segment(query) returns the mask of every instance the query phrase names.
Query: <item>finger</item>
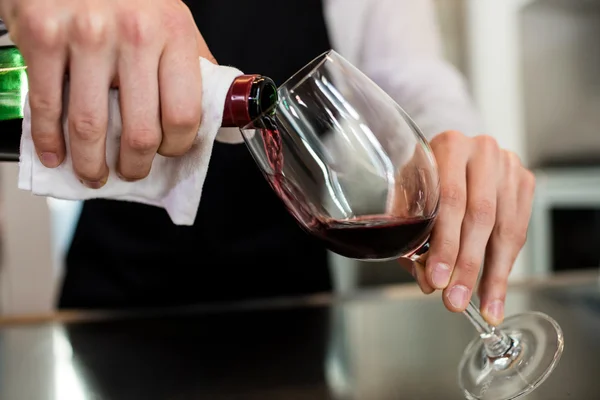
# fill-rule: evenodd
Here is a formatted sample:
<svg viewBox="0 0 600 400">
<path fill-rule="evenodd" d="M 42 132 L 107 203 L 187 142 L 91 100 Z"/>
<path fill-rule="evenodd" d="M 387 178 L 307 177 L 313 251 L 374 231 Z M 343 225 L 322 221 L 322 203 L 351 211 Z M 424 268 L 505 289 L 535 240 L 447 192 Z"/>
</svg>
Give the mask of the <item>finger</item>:
<svg viewBox="0 0 600 400">
<path fill-rule="evenodd" d="M 42 164 L 49 168 L 57 167 L 63 162 L 65 155 L 65 146 L 61 123 L 62 115 L 63 88 L 65 67 L 67 58 L 66 35 L 61 27 L 59 20 L 53 17 L 37 18 L 27 18 L 23 16 L 21 25 L 14 25 L 16 36 L 20 37 L 19 45 L 27 64 L 29 91 L 29 102 L 31 113 L 31 132 L 36 151 Z"/>
<path fill-rule="evenodd" d="M 426 265 L 426 274 L 428 282 L 433 288 L 440 289 L 446 288 L 451 276 L 458 254 L 460 243 L 461 227 L 466 207 L 467 182 L 465 173 L 470 152 L 470 145 L 463 135 L 456 133 L 447 133 L 432 142 L 432 147 L 439 167 L 440 183 L 440 204 L 437 219 L 431 235 L 429 256 Z"/>
<path fill-rule="evenodd" d="M 424 294 L 430 294 L 436 290 L 428 283 L 426 275 L 426 263 L 429 256 L 429 251 L 417 257 L 413 262 L 411 273 L 416 280 L 420 288 Z"/>
<path fill-rule="evenodd" d="M 444 303 L 449 310 L 457 312 L 464 311 L 471 297 L 472 291 L 477 281 L 479 271 L 485 255 L 485 250 L 496 219 L 497 187 L 498 147 L 494 139 L 487 136 L 481 136 L 474 139 L 475 143 L 472 156 L 467 166 L 467 206 L 461 230 L 459 255 L 449 284 L 444 291 Z"/>
<path fill-rule="evenodd" d="M 417 282 L 422 292 L 427 295 L 432 293 L 436 290 L 428 284 L 426 277 L 425 265 L 415 261 L 413 264 L 413 268 L 411 273 Z"/>
<path fill-rule="evenodd" d="M 496 222 L 490 238 L 485 258 L 485 267 L 481 279 L 479 290 L 481 312 L 485 319 L 492 325 L 499 325 L 504 317 L 504 306 L 507 286 L 508 276 L 521 246 L 519 242 L 523 226 L 517 215 L 518 205 L 519 173 L 522 169 L 519 160 L 511 152 L 503 152 L 501 163 L 503 171 L 498 184 L 498 194 L 496 210 Z"/>
<path fill-rule="evenodd" d="M 427 258 L 427 252 L 421 256 L 421 258 L 414 261 L 407 257 L 403 257 L 398 260 L 401 267 L 411 274 L 424 294 L 429 294 L 434 293 L 435 289 L 431 287 L 427 281 L 426 277 L 425 268 L 425 262 Z"/>
<path fill-rule="evenodd" d="M 70 78 L 69 93 L 69 111 L 68 115 L 70 148 L 73 167 L 76 174 L 86 186 L 96 189 L 104 186 L 108 178 L 108 168 L 106 162 L 106 138 L 108 122 L 108 94 L 111 77 L 114 73 L 113 67 L 114 60 L 111 54 L 109 35 L 112 30 L 101 14 L 91 14 L 95 10 L 90 10 L 89 15 L 81 11 L 73 24 L 71 54 L 69 69 Z"/>
<path fill-rule="evenodd" d="M 519 219 L 528 225 L 531 217 L 533 201 L 534 200 L 536 180 L 535 176 L 530 170 L 522 170 L 520 178 L 518 197 L 518 211 Z"/>
<path fill-rule="evenodd" d="M 161 141 L 161 131 L 159 113 L 158 65 L 162 48 L 155 46 L 157 39 L 153 37 L 156 33 L 150 23 L 136 20 L 133 28 L 125 29 L 119 62 L 118 71 L 120 88 L 119 92 L 123 127 L 118 165 L 118 173 L 124 180 L 133 181 L 143 179 L 149 174 L 154 157 Z"/>
<path fill-rule="evenodd" d="M 181 27 L 181 32 L 174 33 L 160 59 L 159 72 L 159 83 L 162 129 L 163 134 L 162 142 L 157 152 L 164 156 L 180 156 L 187 152 L 192 145 L 197 134 L 201 119 L 201 104 L 202 84 L 196 42 L 188 40 L 190 35 L 197 27 L 189 23 Z"/>
</svg>

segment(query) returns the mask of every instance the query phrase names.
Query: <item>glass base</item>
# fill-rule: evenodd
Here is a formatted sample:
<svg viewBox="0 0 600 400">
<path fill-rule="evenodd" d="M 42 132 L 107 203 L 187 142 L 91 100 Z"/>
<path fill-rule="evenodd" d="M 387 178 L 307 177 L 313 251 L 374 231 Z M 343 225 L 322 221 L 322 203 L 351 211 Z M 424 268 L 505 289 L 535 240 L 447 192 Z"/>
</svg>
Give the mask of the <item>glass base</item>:
<svg viewBox="0 0 600 400">
<path fill-rule="evenodd" d="M 480 337 L 473 340 L 467 347 L 459 365 L 459 384 L 467 399 L 480 400 L 506 400 L 515 399 L 532 391 L 542 383 L 550 374 L 557 364 L 562 354 L 564 346 L 563 332 L 557 322 L 545 314 L 534 312 L 529 312 L 506 318 L 503 324 L 498 328 L 512 340 L 510 348 L 502 355 L 498 357 L 488 357 L 483 341 Z"/>
</svg>

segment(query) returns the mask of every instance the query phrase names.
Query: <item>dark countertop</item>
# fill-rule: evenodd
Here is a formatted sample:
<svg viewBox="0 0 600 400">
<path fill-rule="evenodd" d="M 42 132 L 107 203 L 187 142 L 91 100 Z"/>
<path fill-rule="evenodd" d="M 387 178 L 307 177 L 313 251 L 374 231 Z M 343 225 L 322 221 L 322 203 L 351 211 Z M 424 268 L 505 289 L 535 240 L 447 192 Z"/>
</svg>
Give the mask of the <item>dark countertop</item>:
<svg viewBox="0 0 600 400">
<path fill-rule="evenodd" d="M 437 295 L 421 296 L 412 284 L 361 293 L 347 298 L 334 298 L 327 296 L 191 309 L 166 312 L 108 314 L 59 314 L 38 320 L 18 319 L 0 320 L 0 400 L 103 400 L 202 399 L 297 400 L 343 399 L 388 400 L 397 399 L 450 400 L 463 398 L 456 382 L 457 365 L 463 350 L 475 334 L 465 317 L 447 312 Z M 559 366 L 546 382 L 525 399 L 555 400 L 600 398 L 600 288 L 597 271 L 539 282 L 517 285 L 511 289 L 507 304 L 507 314 L 530 310 L 547 312 L 561 324 L 565 337 L 565 351 Z"/>
</svg>

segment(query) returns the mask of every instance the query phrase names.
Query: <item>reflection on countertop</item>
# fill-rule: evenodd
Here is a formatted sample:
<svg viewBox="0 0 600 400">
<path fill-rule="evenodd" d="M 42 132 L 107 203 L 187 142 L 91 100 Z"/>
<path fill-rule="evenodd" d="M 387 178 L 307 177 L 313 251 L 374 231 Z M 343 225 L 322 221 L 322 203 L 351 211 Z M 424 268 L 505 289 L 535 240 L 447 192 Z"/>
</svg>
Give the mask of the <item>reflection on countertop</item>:
<svg viewBox="0 0 600 400">
<path fill-rule="evenodd" d="M 0 398 L 4 400 L 173 399 L 350 399 L 381 400 L 404 399 L 462 399 L 456 381 L 456 368 L 462 352 L 475 333 L 463 316 L 449 313 L 443 307 L 438 296 L 421 296 L 413 285 L 358 293 L 341 299 L 324 295 L 308 298 L 197 308 L 170 312 L 158 311 L 144 315 L 125 313 L 121 315 L 58 315 L 42 321 L 4 321 L 0 333 Z M 562 400 L 570 398 L 581 400 L 599 398 L 600 382 L 596 376 L 600 351 L 600 292 L 596 271 L 568 275 L 548 281 L 516 285 L 508 295 L 507 314 L 530 310 L 546 312 L 557 320 L 564 330 L 566 344 L 563 358 L 552 376 L 526 399 Z"/>
</svg>

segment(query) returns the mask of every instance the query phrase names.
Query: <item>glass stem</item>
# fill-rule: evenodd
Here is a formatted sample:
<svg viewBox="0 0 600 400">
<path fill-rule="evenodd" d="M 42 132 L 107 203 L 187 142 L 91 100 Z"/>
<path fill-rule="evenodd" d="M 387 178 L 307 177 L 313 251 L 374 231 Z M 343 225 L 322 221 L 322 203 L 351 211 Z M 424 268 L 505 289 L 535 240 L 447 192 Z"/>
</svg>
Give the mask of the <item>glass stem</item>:
<svg viewBox="0 0 600 400">
<path fill-rule="evenodd" d="M 471 301 L 463 313 L 472 324 L 478 332 L 482 340 L 488 356 L 493 358 L 500 357 L 507 353 L 512 348 L 512 340 L 504 332 L 499 329 L 489 325 L 484 319 L 479 310 Z"/>
<path fill-rule="evenodd" d="M 506 354 L 513 346 L 512 339 L 499 329 L 489 325 L 482 316 L 477 306 L 476 307 L 471 300 L 463 313 L 473 325 L 478 332 L 486 350 L 487 355 L 492 358 L 500 357 Z M 407 257 L 414 262 L 414 267 L 424 269 L 430 247 L 428 238 L 416 251 Z"/>
</svg>

